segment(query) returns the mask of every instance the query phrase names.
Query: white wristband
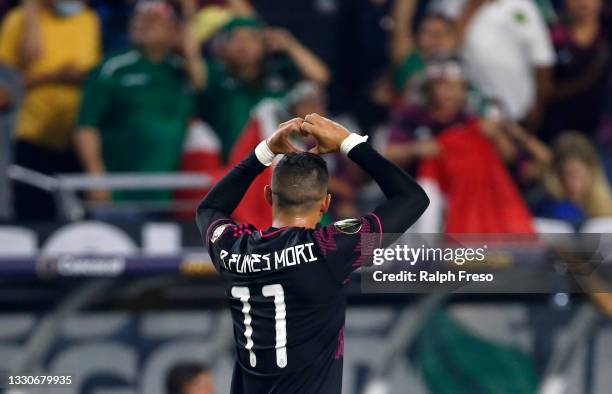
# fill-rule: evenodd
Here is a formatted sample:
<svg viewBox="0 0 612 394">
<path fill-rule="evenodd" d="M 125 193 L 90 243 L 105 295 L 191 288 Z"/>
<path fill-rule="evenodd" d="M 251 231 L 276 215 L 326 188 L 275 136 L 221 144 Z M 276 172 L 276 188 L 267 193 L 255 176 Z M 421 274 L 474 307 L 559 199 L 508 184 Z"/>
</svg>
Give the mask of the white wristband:
<svg viewBox="0 0 612 394">
<path fill-rule="evenodd" d="M 270 166 L 276 155 L 271 151 L 265 140 L 259 143 L 255 149 L 255 154 L 257 158 L 262 164 L 266 166 Z"/>
<path fill-rule="evenodd" d="M 352 133 L 342 141 L 340 148 L 341 152 L 347 155 L 353 148 L 361 143 L 366 142 L 368 138 L 368 136 L 362 136 L 355 133 Z"/>
</svg>

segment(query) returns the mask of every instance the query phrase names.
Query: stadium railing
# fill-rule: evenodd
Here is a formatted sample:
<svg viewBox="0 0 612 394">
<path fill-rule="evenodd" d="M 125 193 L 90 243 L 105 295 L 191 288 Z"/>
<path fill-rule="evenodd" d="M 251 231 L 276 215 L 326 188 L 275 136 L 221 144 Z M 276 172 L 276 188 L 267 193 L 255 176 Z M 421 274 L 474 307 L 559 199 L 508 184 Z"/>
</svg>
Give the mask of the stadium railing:
<svg viewBox="0 0 612 394">
<path fill-rule="evenodd" d="M 83 219 L 88 209 L 94 210 L 104 206 L 104 210 L 113 209 L 121 209 L 122 203 L 112 202 L 108 204 L 99 204 L 83 202 L 78 196 L 79 192 L 103 189 L 110 190 L 157 190 L 168 189 L 175 190 L 198 189 L 210 187 L 213 181 L 207 174 L 197 173 L 121 173 L 97 176 L 85 175 L 63 174 L 51 176 L 17 165 L 11 165 L 8 169 L 8 175 L 10 179 L 24 183 L 50 193 L 54 196 L 56 205 L 62 219 L 73 221 Z M 188 202 L 171 202 L 147 203 L 139 202 L 123 203 L 123 209 L 131 209 L 165 211 L 172 211 L 192 205 Z"/>
</svg>

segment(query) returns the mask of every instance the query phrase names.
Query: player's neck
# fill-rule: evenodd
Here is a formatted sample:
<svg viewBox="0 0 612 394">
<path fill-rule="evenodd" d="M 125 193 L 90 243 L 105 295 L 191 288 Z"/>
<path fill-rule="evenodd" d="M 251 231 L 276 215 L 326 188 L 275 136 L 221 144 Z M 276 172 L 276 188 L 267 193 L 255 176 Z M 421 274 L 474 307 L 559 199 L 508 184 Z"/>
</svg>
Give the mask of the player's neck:
<svg viewBox="0 0 612 394">
<path fill-rule="evenodd" d="M 272 226 L 276 228 L 289 227 L 294 227 L 315 228 L 320 220 L 320 213 L 304 214 L 289 214 L 277 212 L 273 214 L 273 221 Z"/>
</svg>

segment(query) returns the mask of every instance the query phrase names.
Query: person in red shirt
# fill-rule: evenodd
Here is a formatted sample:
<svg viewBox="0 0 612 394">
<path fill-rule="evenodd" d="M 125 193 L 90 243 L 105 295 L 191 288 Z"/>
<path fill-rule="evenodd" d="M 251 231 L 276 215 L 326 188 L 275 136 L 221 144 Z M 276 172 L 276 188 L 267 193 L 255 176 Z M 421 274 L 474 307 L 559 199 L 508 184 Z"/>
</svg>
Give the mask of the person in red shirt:
<svg viewBox="0 0 612 394">
<path fill-rule="evenodd" d="M 421 160 L 415 170 L 418 178 L 432 199 L 430 209 L 419 225 L 419 230 L 426 232 L 436 232 L 440 230 L 438 217 L 445 211 L 443 230 L 448 233 L 533 233 L 532 217 L 515 184 L 506 166 L 505 158 L 511 158 L 513 151 L 512 138 L 501 129 L 499 122 L 469 114 L 466 109 L 466 82 L 459 64 L 453 61 L 443 61 L 430 64 L 427 69 L 427 80 L 424 85 L 425 105 L 416 110 L 406 112 L 397 127 L 391 131 L 391 143 L 387 151 L 388 157 L 402 165 L 415 166 L 416 158 Z"/>
<path fill-rule="evenodd" d="M 419 160 L 435 156 L 440 152 L 434 138 L 447 128 L 468 121 L 471 117 L 466 110 L 467 90 L 467 83 L 459 63 L 453 60 L 430 61 L 425 72 L 426 79 L 421 89 L 424 97 L 423 103 L 415 104 L 411 102 L 401 106 L 393 113 L 390 125 L 389 143 L 385 151 L 386 157 L 410 173 L 415 173 L 416 167 Z"/>
</svg>

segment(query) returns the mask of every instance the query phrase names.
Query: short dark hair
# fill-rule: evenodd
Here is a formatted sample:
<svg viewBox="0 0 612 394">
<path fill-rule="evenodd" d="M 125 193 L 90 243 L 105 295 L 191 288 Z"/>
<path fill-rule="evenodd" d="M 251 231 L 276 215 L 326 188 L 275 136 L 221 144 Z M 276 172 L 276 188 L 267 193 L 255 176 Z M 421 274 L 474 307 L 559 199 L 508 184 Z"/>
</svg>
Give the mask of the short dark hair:
<svg viewBox="0 0 612 394">
<path fill-rule="evenodd" d="M 275 167 L 272 178 L 272 190 L 277 206 L 281 209 L 303 211 L 310 209 L 327 193 L 329 175 L 326 163 L 319 155 L 307 152 L 300 152 L 298 153 L 289 153 L 285 154 Z"/>
<path fill-rule="evenodd" d="M 185 385 L 195 378 L 198 374 L 209 372 L 210 370 L 209 366 L 199 363 L 182 363 L 174 366 L 166 376 L 166 388 L 167 394 L 183 394 L 183 392 Z"/>
</svg>

